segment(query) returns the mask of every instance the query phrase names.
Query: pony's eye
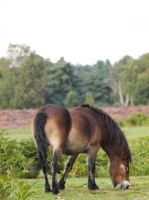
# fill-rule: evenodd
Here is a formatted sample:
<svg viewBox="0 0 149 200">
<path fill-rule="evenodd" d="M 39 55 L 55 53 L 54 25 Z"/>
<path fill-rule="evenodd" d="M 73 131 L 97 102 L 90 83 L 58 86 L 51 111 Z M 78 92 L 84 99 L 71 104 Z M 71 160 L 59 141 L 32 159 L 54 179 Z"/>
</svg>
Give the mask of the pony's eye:
<svg viewBox="0 0 149 200">
<path fill-rule="evenodd" d="M 128 167 L 124 166 L 124 170 L 127 171 L 128 171 Z"/>
</svg>

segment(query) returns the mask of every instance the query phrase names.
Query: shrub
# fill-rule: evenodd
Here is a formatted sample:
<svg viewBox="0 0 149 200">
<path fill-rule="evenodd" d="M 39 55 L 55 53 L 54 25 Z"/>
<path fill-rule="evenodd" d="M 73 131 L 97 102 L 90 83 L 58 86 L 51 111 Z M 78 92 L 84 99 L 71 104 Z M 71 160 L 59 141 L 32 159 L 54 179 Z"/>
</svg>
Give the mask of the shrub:
<svg viewBox="0 0 149 200">
<path fill-rule="evenodd" d="M 34 183 L 25 183 L 24 181 L 20 181 L 16 179 L 14 183 L 14 185 L 15 189 L 13 193 L 14 197 L 14 199 L 25 200 L 30 196 L 36 192 L 32 191 L 31 192 L 31 188 Z"/>
<path fill-rule="evenodd" d="M 143 114 L 135 114 L 129 117 L 124 120 L 118 121 L 118 123 L 121 127 L 128 126 L 149 126 L 149 117 Z"/>
<path fill-rule="evenodd" d="M 22 181 L 20 181 L 13 177 L 14 178 L 8 178 L 5 176 L 0 176 L 0 199 L 3 200 L 11 199 L 14 200 L 14 199 L 25 200 L 34 193 L 34 192 L 30 190 L 33 184 L 29 183 L 26 183 Z"/>
<path fill-rule="evenodd" d="M 14 175 L 19 177 L 22 178 L 32 178 L 37 177 L 37 176 L 39 172 L 35 173 L 28 172 L 28 167 L 29 163 L 32 163 L 37 161 L 37 154 L 35 146 L 33 142 L 29 140 L 21 141 L 20 143 L 15 141 L 16 140 L 10 140 L 0 135 L 0 156 L 1 160 L 0 169 L 0 173 L 1 175 L 14 176 Z"/>
<path fill-rule="evenodd" d="M 5 200 L 9 198 L 13 188 L 12 187 L 11 183 L 11 179 L 9 179 L 4 176 L 0 176 L 0 198 L 1 200 Z"/>
<path fill-rule="evenodd" d="M 14 175 L 20 178 L 36 178 L 39 172 L 36 173 L 28 172 L 28 167 L 29 163 L 37 163 L 38 156 L 34 142 L 31 140 L 24 140 L 20 142 L 11 141 L 4 137 L 0 136 L 0 154 L 1 160 L 0 171 L 0 175 L 6 175 L 9 177 L 14 176 Z M 141 138 L 134 139 L 129 141 L 129 145 L 132 152 L 133 160 L 133 164 L 130 165 L 130 175 L 133 176 L 145 175 L 149 175 L 149 170 L 148 166 L 149 160 L 149 137 L 145 137 Z M 96 171 L 95 173 L 96 177 L 109 177 L 108 166 L 109 161 L 107 156 L 105 152 L 101 149 L 97 155 L 96 162 Z M 74 177 L 87 176 L 88 172 L 87 159 L 87 154 L 80 154 L 77 159 L 69 176 Z M 58 173 L 63 175 L 64 168 L 67 161 L 68 157 L 63 155 L 59 163 L 59 169 Z M 49 169 L 49 174 L 51 174 L 51 163 L 53 154 L 51 149 L 48 153 L 48 160 L 47 158 Z"/>
<path fill-rule="evenodd" d="M 17 174 L 25 168 L 23 167 L 27 165 L 26 164 L 27 161 L 21 152 L 20 147 L 19 149 L 19 144 L 15 141 L 13 140 L 11 141 L 6 138 L 5 138 L 2 136 L 0 136 L 0 156 L 1 160 L 0 169 L 0 174 L 3 175 L 12 176 Z"/>
<path fill-rule="evenodd" d="M 132 152 L 133 160 L 133 164 L 131 164 L 130 169 L 130 175 L 133 176 L 142 176 L 149 175 L 149 166 L 148 168 L 149 162 L 149 137 L 144 137 L 142 138 L 134 139 L 129 142 L 130 144 L 130 148 Z"/>
</svg>

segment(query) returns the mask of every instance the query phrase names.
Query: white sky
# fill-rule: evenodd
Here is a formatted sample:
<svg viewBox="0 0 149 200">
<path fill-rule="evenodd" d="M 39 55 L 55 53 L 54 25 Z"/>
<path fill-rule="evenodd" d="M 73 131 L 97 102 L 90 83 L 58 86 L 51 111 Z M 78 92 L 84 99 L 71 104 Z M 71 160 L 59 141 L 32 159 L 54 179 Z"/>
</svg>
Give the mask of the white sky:
<svg viewBox="0 0 149 200">
<path fill-rule="evenodd" d="M 127 55 L 137 58 L 145 53 L 149 53 L 149 0 L 0 0 L 0 57 L 5 56 L 10 43 L 15 44 L 25 44 L 31 47 L 31 50 L 35 50 L 39 55 L 45 58 L 49 58 L 52 62 L 56 62 L 60 57 L 64 57 L 66 61 L 70 62 L 73 64 L 95 64 L 99 59 L 104 61 L 108 58 L 112 63 Z"/>
</svg>

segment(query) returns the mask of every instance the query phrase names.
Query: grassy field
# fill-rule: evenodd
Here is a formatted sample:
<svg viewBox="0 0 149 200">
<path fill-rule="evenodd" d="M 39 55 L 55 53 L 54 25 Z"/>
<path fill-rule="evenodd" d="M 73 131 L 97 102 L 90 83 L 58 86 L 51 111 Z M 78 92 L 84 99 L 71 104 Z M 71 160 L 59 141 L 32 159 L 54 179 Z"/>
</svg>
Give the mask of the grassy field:
<svg viewBox="0 0 149 200">
<path fill-rule="evenodd" d="M 50 193 L 45 193 L 43 192 L 44 188 L 44 181 L 43 176 L 39 176 L 42 177 L 36 180 L 23 180 L 24 182 L 31 183 L 33 184 L 30 191 L 34 193 L 27 199 L 30 200 L 36 200 L 40 199 L 45 200 L 51 199 L 49 200 L 63 200 L 61 199 L 68 200 L 122 200 L 148 200 L 149 198 L 149 176 L 144 176 L 130 177 L 131 185 L 129 189 L 129 190 L 122 191 L 124 190 L 117 190 L 113 188 L 110 178 L 97 178 L 96 181 L 97 185 L 101 188 L 97 191 L 92 191 L 88 190 L 87 185 L 87 177 L 83 178 L 72 178 L 68 177 L 65 191 L 61 191 L 59 198 L 56 198 L 56 196 Z M 17 140 L 32 138 L 32 136 L 30 128 L 25 128 L 27 129 L 16 129 L 6 130 L 3 132 L 3 136 L 4 135 L 10 139 Z M 125 134 L 127 139 L 130 140 L 136 138 L 145 136 L 149 136 L 149 127 L 124 127 L 123 130 Z M 50 182 L 51 184 L 51 180 L 50 178 Z"/>
<path fill-rule="evenodd" d="M 7 137 L 11 140 L 19 140 L 17 141 L 24 139 L 32 138 L 31 128 L 25 128 L 23 129 L 7 129 L 3 130 L 5 129 L 0 129 L 0 133 L 1 131 L 3 135 Z"/>
<path fill-rule="evenodd" d="M 87 185 L 87 177 L 85 178 L 69 178 L 67 179 L 66 188 L 65 190 L 61 191 L 58 199 L 71 200 L 148 200 L 149 198 L 149 176 L 144 176 L 146 177 L 131 177 L 131 185 L 129 189 L 127 190 L 120 190 L 114 189 L 109 178 L 98 178 L 97 177 L 96 182 L 100 188 L 100 189 L 96 191 L 92 191 L 88 190 Z M 43 192 L 44 186 L 44 179 L 40 179 L 36 181 L 34 180 L 26 180 L 29 182 L 33 183 L 31 190 L 34 193 L 27 199 L 30 200 L 35 200 L 39 199 L 46 200 L 50 199 L 51 200 L 55 200 L 56 196 L 50 193 L 45 193 Z"/>
<path fill-rule="evenodd" d="M 30 128 L 27 128 L 23 129 L 13 129 L 3 130 L 4 131 L 3 134 L 7 137 L 13 140 L 18 140 L 27 139 L 32 137 L 31 130 Z M 127 139 L 133 139 L 139 137 L 149 136 L 149 127 L 148 126 L 144 127 L 125 127 L 121 129 L 123 130 L 125 134 Z M 0 129 L 0 133 L 2 130 L 2 129 Z"/>
</svg>

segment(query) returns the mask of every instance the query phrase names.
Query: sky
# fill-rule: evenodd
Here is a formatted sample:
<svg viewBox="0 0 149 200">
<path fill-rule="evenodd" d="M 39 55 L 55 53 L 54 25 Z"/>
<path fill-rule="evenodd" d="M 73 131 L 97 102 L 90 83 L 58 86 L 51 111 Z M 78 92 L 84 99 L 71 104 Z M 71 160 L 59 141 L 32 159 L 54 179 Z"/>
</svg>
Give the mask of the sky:
<svg viewBox="0 0 149 200">
<path fill-rule="evenodd" d="M 99 60 L 104 60 L 109 59 L 112 63 L 116 62 L 126 55 L 136 58 L 146 53 L 149 53 L 149 0 L 0 0 L 0 57 L 6 57 L 9 44 L 25 44 L 27 45 L 38 54 L 44 58 L 50 59 L 53 62 L 57 62 L 62 56 L 68 62 L 75 64 L 90 65 L 94 64 Z"/>
</svg>

